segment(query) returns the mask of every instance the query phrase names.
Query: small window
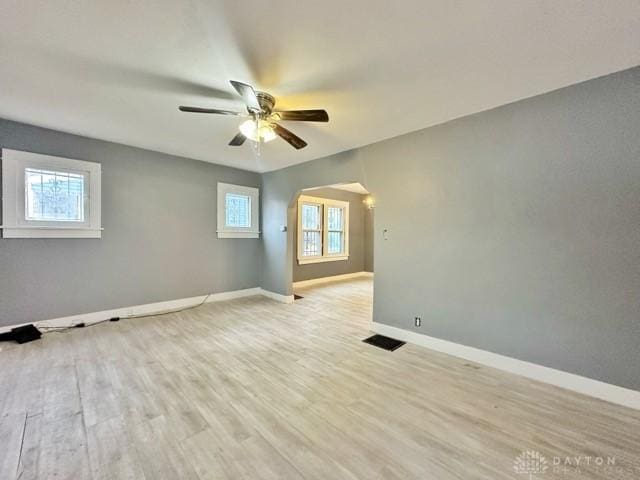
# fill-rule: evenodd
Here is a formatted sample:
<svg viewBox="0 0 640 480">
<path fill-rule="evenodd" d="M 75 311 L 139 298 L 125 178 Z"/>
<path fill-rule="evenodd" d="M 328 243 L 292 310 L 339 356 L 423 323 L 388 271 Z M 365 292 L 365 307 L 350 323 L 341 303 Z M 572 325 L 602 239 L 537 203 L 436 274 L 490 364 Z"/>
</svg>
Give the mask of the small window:
<svg viewBox="0 0 640 480">
<path fill-rule="evenodd" d="M 218 238 L 259 238 L 259 189 L 252 187 L 241 186 L 222 183 L 218 183 L 218 228 L 217 230 Z"/>
<path fill-rule="evenodd" d="M 341 201 L 305 196 L 301 196 L 298 201 L 298 260 L 299 264 L 324 262 L 348 259 L 348 219 L 349 203 Z"/>
<path fill-rule="evenodd" d="M 25 187 L 26 205 L 25 218 L 29 221 L 42 221 L 85 222 L 85 185 L 87 178 L 86 174 L 33 168 L 25 168 Z"/>
<path fill-rule="evenodd" d="M 302 209 L 302 226 L 303 256 L 308 257 L 315 257 L 322 256 L 322 204 L 303 203 L 301 207 Z"/>
<path fill-rule="evenodd" d="M 101 238 L 101 165 L 96 163 L 4 149 L 2 155 L 3 193 L 3 238 Z"/>
<path fill-rule="evenodd" d="M 240 228 L 249 228 L 251 225 L 251 197 L 246 195 L 240 195 L 232 193 L 227 193 L 225 197 L 225 227 Z"/>
<path fill-rule="evenodd" d="M 328 254 L 342 254 L 344 251 L 344 207 L 336 207 L 330 206 L 327 208 L 328 214 L 327 230 L 328 240 L 327 245 Z"/>
</svg>

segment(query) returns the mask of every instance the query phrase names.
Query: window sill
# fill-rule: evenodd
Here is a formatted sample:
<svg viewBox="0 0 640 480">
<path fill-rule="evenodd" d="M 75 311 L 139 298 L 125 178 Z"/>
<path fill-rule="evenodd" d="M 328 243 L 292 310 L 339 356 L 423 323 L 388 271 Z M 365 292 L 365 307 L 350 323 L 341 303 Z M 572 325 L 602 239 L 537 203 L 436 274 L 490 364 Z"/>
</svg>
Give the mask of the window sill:
<svg viewBox="0 0 640 480">
<path fill-rule="evenodd" d="M 230 231 L 217 231 L 217 238 L 259 238 L 260 232 L 252 232 Z"/>
<path fill-rule="evenodd" d="M 101 238 L 103 229 L 81 228 L 69 227 L 39 226 L 20 226 L 12 227 L 0 226 L 3 238 L 97 238 Z"/>
<path fill-rule="evenodd" d="M 348 255 L 344 256 L 332 256 L 312 258 L 298 259 L 298 263 L 299 265 L 319 263 L 348 260 Z"/>
</svg>

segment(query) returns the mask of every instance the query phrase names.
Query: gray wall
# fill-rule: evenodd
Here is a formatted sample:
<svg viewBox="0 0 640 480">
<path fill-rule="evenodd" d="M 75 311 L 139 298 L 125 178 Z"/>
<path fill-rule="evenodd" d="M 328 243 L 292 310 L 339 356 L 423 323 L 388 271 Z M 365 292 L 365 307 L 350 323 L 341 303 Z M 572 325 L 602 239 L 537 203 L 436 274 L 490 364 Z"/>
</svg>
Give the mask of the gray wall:
<svg viewBox="0 0 640 480">
<path fill-rule="evenodd" d="M 297 261 L 297 247 L 292 248 L 293 261 L 293 281 L 300 281 L 331 276 L 365 271 L 365 214 L 366 208 L 363 203 L 364 195 L 332 188 L 319 188 L 302 192 L 305 195 L 349 202 L 349 260 L 299 265 Z M 294 238 L 294 242 L 297 242 L 297 204 L 294 204 L 294 222 L 292 226 Z"/>
<path fill-rule="evenodd" d="M 291 221 L 291 202 L 298 190 L 315 185 L 360 181 L 376 198 L 374 321 L 518 358 L 631 388 L 640 389 L 640 179 L 640 67 L 354 150 L 263 175 L 264 257 L 262 287 L 285 294 L 291 291 L 292 232 L 282 233 L 277 228 Z M 412 318 L 418 314 L 424 319 L 422 328 L 414 328 Z M 388 241 L 382 239 L 382 229 L 389 229 Z"/>
<path fill-rule="evenodd" d="M 216 183 L 220 181 L 251 186 L 261 186 L 258 174 L 34 127 L 0 119 L 0 147 L 97 162 L 102 163 L 102 218 L 104 230 L 102 239 L 0 239 L 0 326 L 121 307 L 260 286 L 260 239 L 216 239 Z"/>
<path fill-rule="evenodd" d="M 364 250 L 365 254 L 364 263 L 364 271 L 369 272 L 374 272 L 374 222 L 374 209 L 365 208 L 364 212 L 365 218 L 364 229 L 365 227 L 364 240 Z"/>
</svg>

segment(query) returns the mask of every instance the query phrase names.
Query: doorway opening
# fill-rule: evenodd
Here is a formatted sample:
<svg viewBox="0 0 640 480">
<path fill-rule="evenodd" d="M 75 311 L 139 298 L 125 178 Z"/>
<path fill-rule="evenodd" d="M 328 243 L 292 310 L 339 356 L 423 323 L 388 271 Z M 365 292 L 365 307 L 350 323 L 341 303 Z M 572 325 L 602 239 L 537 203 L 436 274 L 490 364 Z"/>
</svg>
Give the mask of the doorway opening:
<svg viewBox="0 0 640 480">
<path fill-rule="evenodd" d="M 326 301 L 326 295 L 336 295 L 342 297 L 354 295 L 358 298 L 357 304 L 370 306 L 372 302 L 372 289 L 374 266 L 374 199 L 370 192 L 360 183 L 343 183 L 305 189 L 297 193 L 291 206 L 292 210 L 289 225 L 293 240 L 291 255 L 293 290 L 294 298 L 298 301 L 313 295 L 322 295 Z"/>
</svg>

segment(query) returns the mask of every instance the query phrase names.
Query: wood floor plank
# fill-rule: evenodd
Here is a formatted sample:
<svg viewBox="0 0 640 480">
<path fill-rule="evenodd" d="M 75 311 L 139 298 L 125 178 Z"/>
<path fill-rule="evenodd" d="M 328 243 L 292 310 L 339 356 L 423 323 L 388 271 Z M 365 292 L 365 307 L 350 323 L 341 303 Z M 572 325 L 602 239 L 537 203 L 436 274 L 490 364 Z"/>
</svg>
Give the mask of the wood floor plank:
<svg viewBox="0 0 640 480">
<path fill-rule="evenodd" d="M 548 459 L 549 468 L 541 479 L 640 479 L 640 412 L 409 344 L 391 353 L 360 342 L 369 334 L 372 306 L 372 281 L 360 278 L 301 288 L 303 298 L 288 306 L 259 296 L 211 304 L 175 314 L 127 320 L 47 335 L 39 341 L 23 345 L 8 345 L 0 351 L 0 451 L 0 479 L 191 479 L 195 480 L 244 479 L 489 479 L 493 480 L 525 478 L 513 470 L 514 459 L 524 451 L 537 450 Z M 554 458 L 615 458 L 615 470 L 582 464 L 579 468 L 553 465 Z"/>
<path fill-rule="evenodd" d="M 25 430 L 22 459 L 17 478 L 38 480 L 47 479 L 65 480 L 86 479 L 93 479 L 90 471 L 86 436 L 81 412 L 75 414 L 57 418 L 44 414 L 28 417 Z"/>
<path fill-rule="evenodd" d="M 9 478 L 13 478 L 16 476 L 21 459 L 23 447 L 23 436 L 27 418 L 26 413 L 5 414 L 0 419 L 0 446 L 3 447 L 0 456 L 0 479 Z"/>
<path fill-rule="evenodd" d="M 124 479 L 137 479 L 144 480 L 145 476 L 135 446 L 131 443 L 135 440 L 129 433 L 128 423 L 130 419 L 123 416 L 118 416 L 87 427 L 87 443 L 91 470 L 94 480 L 102 480 L 123 478 Z"/>
</svg>

